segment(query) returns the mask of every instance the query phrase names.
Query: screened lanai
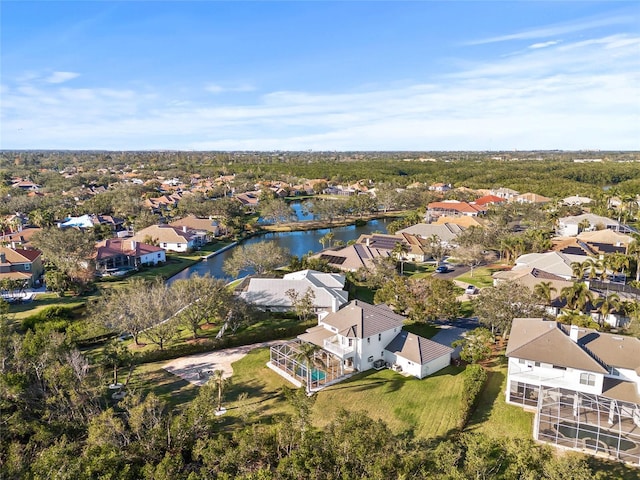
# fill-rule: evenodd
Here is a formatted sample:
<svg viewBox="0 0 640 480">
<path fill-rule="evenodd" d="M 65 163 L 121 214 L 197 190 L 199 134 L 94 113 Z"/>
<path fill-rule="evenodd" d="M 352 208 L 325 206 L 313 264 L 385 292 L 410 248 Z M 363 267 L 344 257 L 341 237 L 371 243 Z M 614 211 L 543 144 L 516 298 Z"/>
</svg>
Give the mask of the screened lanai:
<svg viewBox="0 0 640 480">
<path fill-rule="evenodd" d="M 327 351 L 322 349 L 317 349 L 313 354 L 313 359 L 310 363 L 310 371 L 307 370 L 306 361 L 301 354 L 301 348 L 307 342 L 297 339 L 289 342 L 271 347 L 270 352 L 270 365 L 278 372 L 298 385 L 308 383 L 310 390 L 316 390 L 336 381 L 345 374 L 343 363 L 339 358 Z"/>
<path fill-rule="evenodd" d="M 640 465 L 640 404 L 610 398 L 598 395 L 581 393 L 560 388 L 541 387 L 537 413 L 536 436 L 538 440 L 565 447 L 582 450 L 594 454 L 604 454 L 629 463 Z"/>
</svg>

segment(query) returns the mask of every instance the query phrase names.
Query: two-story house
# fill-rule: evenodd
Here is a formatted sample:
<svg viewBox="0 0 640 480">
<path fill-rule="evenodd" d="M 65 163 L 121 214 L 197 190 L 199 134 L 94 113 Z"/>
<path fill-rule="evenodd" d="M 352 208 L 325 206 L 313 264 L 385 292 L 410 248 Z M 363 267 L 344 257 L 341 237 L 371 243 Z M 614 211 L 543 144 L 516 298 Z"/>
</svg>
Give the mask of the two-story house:
<svg viewBox="0 0 640 480">
<path fill-rule="evenodd" d="M 640 339 L 599 332 L 591 329 L 565 325 L 541 319 L 514 319 L 507 348 L 508 370 L 506 402 L 535 410 L 534 439 L 556 446 L 604 455 L 640 466 Z"/>
<path fill-rule="evenodd" d="M 180 228 L 167 225 L 152 225 L 137 232 L 130 240 L 143 243 L 151 243 L 156 244 L 165 251 L 186 252 L 194 249 L 205 244 L 207 240 L 205 234 L 190 230 L 185 226 Z"/>
<path fill-rule="evenodd" d="M 24 281 L 25 286 L 32 287 L 44 272 L 42 260 L 41 252 L 37 250 L 12 249 L 4 246 L 0 246 L 0 280 L 5 279 L 11 280 Z"/>
<path fill-rule="evenodd" d="M 336 312 L 319 314 L 318 326 L 309 329 L 295 340 L 271 347 L 271 358 L 268 366 L 298 386 L 303 382 L 311 382 L 310 390 L 316 390 L 339 381 L 356 372 L 388 367 L 407 375 L 423 378 L 449 365 L 454 349 L 403 330 L 404 317 L 395 313 L 385 304 L 373 305 L 357 300 L 353 300 Z M 305 344 L 315 345 L 314 361 L 311 366 L 313 372 L 308 372 L 302 353 L 305 349 Z"/>
</svg>

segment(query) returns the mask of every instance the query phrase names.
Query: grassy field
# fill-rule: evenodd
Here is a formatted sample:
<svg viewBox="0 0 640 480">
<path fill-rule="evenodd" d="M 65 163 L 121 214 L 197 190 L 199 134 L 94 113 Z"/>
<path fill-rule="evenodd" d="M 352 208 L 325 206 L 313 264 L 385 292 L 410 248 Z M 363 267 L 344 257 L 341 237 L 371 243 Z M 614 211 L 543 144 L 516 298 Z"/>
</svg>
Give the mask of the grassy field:
<svg viewBox="0 0 640 480">
<path fill-rule="evenodd" d="M 371 418 L 384 420 L 395 433 L 412 432 L 417 438 L 432 438 L 445 436 L 458 425 L 463 383 L 462 368 L 448 367 L 434 375 L 421 380 L 411 377 L 406 377 L 387 369 L 378 371 L 372 370 L 357 375 L 347 380 L 319 392 L 314 408 L 316 426 L 321 427 L 334 420 L 338 406 L 352 411 L 364 410 Z"/>
<path fill-rule="evenodd" d="M 521 408 L 507 404 L 504 395 L 506 386 L 507 368 L 505 357 L 499 357 L 488 369 L 488 379 L 480 396 L 477 407 L 468 424 L 467 430 L 482 433 L 488 436 L 499 438 L 532 438 L 533 426 L 533 413 L 526 412 Z"/>
<path fill-rule="evenodd" d="M 470 271 L 456 278 L 455 280 L 468 284 L 474 285 L 478 288 L 488 287 L 493 285 L 493 280 L 492 276 L 495 272 L 503 270 L 503 268 L 499 266 L 490 266 L 486 267 L 473 268 L 473 277 Z"/>
<path fill-rule="evenodd" d="M 163 369 L 162 366 L 169 362 L 166 361 L 158 362 L 139 365 L 134 368 L 128 386 L 129 390 L 143 392 L 152 392 L 172 405 L 179 405 L 192 400 L 198 393 L 198 387 Z M 119 374 L 119 381 L 124 382 L 128 373 L 123 368 Z"/>
</svg>

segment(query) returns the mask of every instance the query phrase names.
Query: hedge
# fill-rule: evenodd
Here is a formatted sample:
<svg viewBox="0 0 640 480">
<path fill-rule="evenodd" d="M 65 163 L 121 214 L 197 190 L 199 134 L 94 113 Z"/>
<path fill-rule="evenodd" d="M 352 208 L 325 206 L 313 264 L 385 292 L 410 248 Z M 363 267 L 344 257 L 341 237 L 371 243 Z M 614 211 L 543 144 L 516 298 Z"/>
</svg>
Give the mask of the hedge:
<svg viewBox="0 0 640 480">
<path fill-rule="evenodd" d="M 64 331 L 76 314 L 76 310 L 84 309 L 84 305 L 71 307 L 59 305 L 53 305 L 43 309 L 37 313 L 23 319 L 21 323 L 23 328 L 34 330 L 38 325 L 42 325 L 46 323 L 50 323 L 54 325 L 54 329 L 60 331 Z"/>
<path fill-rule="evenodd" d="M 464 376 L 462 400 L 462 406 L 460 424 L 460 431 L 466 426 L 467 422 L 474 410 L 480 393 L 488 376 L 484 368 L 477 364 L 472 364 L 467 366 L 464 372 Z"/>
</svg>

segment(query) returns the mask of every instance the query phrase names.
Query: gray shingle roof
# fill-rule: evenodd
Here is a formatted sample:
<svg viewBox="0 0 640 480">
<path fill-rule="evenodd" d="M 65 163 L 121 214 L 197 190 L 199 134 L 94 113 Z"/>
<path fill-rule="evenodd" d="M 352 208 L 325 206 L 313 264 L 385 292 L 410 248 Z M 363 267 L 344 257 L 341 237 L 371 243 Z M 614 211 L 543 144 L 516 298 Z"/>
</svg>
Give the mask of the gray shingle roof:
<svg viewBox="0 0 640 480">
<path fill-rule="evenodd" d="M 425 338 L 403 330 L 393 339 L 385 349 L 412 362 L 423 365 L 444 355 L 451 354 L 454 350 L 449 347 Z"/>
<path fill-rule="evenodd" d="M 404 317 L 394 313 L 388 306 L 383 304 L 377 305 L 373 305 L 357 300 L 353 300 L 336 312 L 330 314 L 322 320 L 322 322 L 337 329 L 339 334 L 346 337 L 367 338 L 403 325 Z"/>
</svg>

